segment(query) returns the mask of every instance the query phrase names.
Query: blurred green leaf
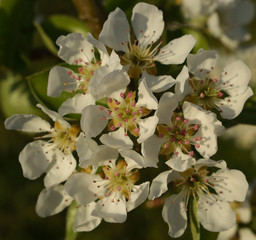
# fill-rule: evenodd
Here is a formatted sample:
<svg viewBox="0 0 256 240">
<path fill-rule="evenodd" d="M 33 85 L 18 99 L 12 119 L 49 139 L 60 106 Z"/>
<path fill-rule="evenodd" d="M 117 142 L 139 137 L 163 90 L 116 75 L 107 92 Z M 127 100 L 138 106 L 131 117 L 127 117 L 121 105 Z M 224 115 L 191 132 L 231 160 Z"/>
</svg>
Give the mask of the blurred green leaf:
<svg viewBox="0 0 256 240">
<path fill-rule="evenodd" d="M 42 115 L 42 111 L 38 109 L 35 105 L 36 104 L 29 90 L 28 86 L 26 82 L 21 75 L 16 75 L 9 71 L 0 83 L 0 103 L 1 109 L 3 113 L 6 117 L 8 117 L 14 114 L 29 114 Z"/>
<path fill-rule="evenodd" d="M 208 41 L 207 40 L 205 35 L 200 31 L 194 29 L 188 28 L 183 28 L 183 33 L 186 34 L 190 34 L 194 36 L 196 40 L 196 43 L 193 49 L 194 54 L 195 53 L 200 49 L 202 48 L 206 50 L 209 49 Z"/>
<path fill-rule="evenodd" d="M 84 34 L 82 35 L 86 35 L 89 31 L 88 27 L 82 22 L 76 18 L 71 16 L 58 14 L 54 14 L 56 15 L 52 15 L 45 20 L 41 25 L 41 26 L 44 30 L 44 31 L 53 42 L 55 42 L 57 38 L 61 35 L 65 35 L 72 32 L 78 32 Z"/>
<path fill-rule="evenodd" d="M 47 69 L 40 72 L 34 74 L 28 77 L 27 78 L 30 89 L 33 95 L 38 102 L 52 110 L 57 111 L 60 105 L 67 99 L 75 95 L 73 93 L 63 92 L 60 96 L 55 98 L 47 96 L 48 77 L 50 69 Z"/>
<path fill-rule="evenodd" d="M 58 51 L 55 45 L 51 39 L 45 32 L 44 30 L 38 22 L 34 22 L 34 26 L 36 27 L 37 31 L 39 34 L 44 44 L 47 48 L 52 54 L 57 56 L 57 53 Z"/>
<path fill-rule="evenodd" d="M 6 66 L 10 68 L 16 66 L 22 62 L 20 55 L 23 54 L 29 54 L 31 48 L 31 44 L 33 29 L 32 25 L 34 12 L 34 8 L 36 1 L 32 0 L 2 0 L 0 7 L 0 62 Z"/>
<path fill-rule="evenodd" d="M 74 232 L 73 229 L 74 222 L 75 216 L 78 210 L 77 205 L 77 204 L 74 200 L 73 202 L 68 208 L 67 214 L 66 217 L 66 233 L 65 240 L 75 240 L 77 235 L 77 232 Z"/>
</svg>

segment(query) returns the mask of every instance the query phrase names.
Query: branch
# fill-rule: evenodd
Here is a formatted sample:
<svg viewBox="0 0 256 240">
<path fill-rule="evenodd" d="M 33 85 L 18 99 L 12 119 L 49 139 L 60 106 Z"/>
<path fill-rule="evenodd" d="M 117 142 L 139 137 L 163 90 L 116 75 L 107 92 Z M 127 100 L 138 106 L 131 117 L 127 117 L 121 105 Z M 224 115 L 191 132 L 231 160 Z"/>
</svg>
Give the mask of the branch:
<svg viewBox="0 0 256 240">
<path fill-rule="evenodd" d="M 107 15 L 104 9 L 100 0 L 73 0 L 73 2 L 78 12 L 79 16 L 79 17 L 90 29 L 90 30 L 95 37 L 99 37 L 98 36 L 107 17 Z"/>
</svg>

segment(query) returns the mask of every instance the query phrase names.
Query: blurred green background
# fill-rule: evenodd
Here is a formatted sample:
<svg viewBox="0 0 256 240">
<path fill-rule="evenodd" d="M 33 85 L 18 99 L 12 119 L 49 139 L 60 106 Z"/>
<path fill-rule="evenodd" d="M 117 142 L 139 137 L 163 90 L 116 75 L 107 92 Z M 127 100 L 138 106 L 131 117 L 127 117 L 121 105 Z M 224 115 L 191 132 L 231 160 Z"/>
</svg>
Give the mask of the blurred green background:
<svg viewBox="0 0 256 240">
<path fill-rule="evenodd" d="M 89 31 L 97 36 L 108 13 L 118 6 L 126 12 L 129 20 L 132 8 L 138 1 L 109 0 L 103 1 L 73 0 L 0 0 L 0 151 L 1 155 L 0 174 L 0 239 L 8 240 L 15 239 L 37 240 L 52 239 L 65 239 L 65 212 L 44 219 L 37 216 L 35 212 L 35 206 L 38 195 L 43 188 L 42 177 L 33 181 L 24 178 L 18 159 L 19 153 L 26 144 L 31 141 L 32 137 L 18 132 L 5 130 L 3 122 L 6 118 L 16 113 L 36 114 L 43 116 L 41 112 L 35 107 L 35 103 L 42 102 L 53 110 L 57 109 L 60 104 L 68 95 L 63 94 L 59 99 L 53 99 L 46 96 L 47 77 L 49 69 L 62 61 L 57 56 L 57 47 L 54 42 L 60 35 L 72 32 L 81 32 L 85 34 Z M 161 214 L 162 205 L 160 201 L 158 205 L 152 208 L 146 203 L 128 214 L 128 220 L 122 224 L 111 224 L 102 222 L 100 226 L 92 232 L 79 234 L 77 239 L 117 239 L 128 240 L 132 239 L 145 240 L 158 240 L 171 239 L 168 235 L 168 226 L 163 220 Z M 256 131 L 254 126 L 244 126 L 244 130 L 229 129 L 226 135 L 219 139 L 219 152 L 212 158 L 217 160 L 224 159 L 228 162 L 228 167 L 242 170 L 246 174 L 248 182 L 252 183 L 256 176 Z M 164 11 L 164 19 L 169 26 L 173 21 L 180 21 L 181 17 L 178 8 L 177 1 L 151 0 L 146 2 L 154 4 Z M 237 52 L 230 52 L 219 43 L 198 30 L 193 32 L 198 39 L 197 49 L 201 47 L 220 50 L 224 56 L 241 57 Z M 254 99 L 247 102 L 246 108 L 239 118 L 226 124 L 227 127 L 241 123 L 256 124 L 256 111 Z M 174 31 L 165 31 L 164 36 L 166 42 L 189 31 L 186 29 L 179 29 Z M 252 40 L 242 46 L 244 47 L 256 45 L 256 35 L 255 24 L 255 18 L 250 25 Z M 170 68 L 166 66 L 159 70 L 166 74 L 171 73 L 175 75 L 180 68 Z M 159 173 L 156 169 L 146 173 L 151 179 Z M 248 64 L 253 72 L 256 67 L 256 50 L 254 54 L 255 66 Z M 256 230 L 256 221 L 250 222 L 250 228 Z M 92 18 L 97 16 L 97 22 L 89 18 L 88 16 Z M 189 239 L 187 233 L 181 239 Z M 211 239 L 210 236 L 203 236 L 202 239 Z M 216 239 L 216 235 L 212 235 L 212 239 Z"/>
</svg>

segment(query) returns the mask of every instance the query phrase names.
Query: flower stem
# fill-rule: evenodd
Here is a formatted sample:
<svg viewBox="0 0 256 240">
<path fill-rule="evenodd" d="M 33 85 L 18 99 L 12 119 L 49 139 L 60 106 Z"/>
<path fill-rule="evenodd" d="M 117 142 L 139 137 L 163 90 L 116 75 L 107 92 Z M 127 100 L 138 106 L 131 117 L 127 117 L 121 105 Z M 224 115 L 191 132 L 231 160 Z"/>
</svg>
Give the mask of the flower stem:
<svg viewBox="0 0 256 240">
<path fill-rule="evenodd" d="M 193 240 L 200 240 L 200 224 L 197 217 L 197 210 L 196 201 L 193 199 L 190 200 L 189 212 L 190 226 L 192 237 Z"/>
</svg>

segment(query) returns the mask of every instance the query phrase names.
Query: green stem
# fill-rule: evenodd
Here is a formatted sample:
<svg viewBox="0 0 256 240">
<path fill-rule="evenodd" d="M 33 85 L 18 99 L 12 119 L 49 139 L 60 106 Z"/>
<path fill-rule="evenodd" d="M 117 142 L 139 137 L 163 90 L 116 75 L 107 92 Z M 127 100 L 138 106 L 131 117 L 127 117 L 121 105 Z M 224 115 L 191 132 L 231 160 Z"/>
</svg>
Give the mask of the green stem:
<svg viewBox="0 0 256 240">
<path fill-rule="evenodd" d="M 77 206 L 77 204 L 74 200 L 73 203 L 69 206 L 67 210 L 66 221 L 65 239 L 66 240 L 75 240 L 77 236 L 78 233 L 73 231 L 74 220 L 78 209 L 76 206 Z"/>
<path fill-rule="evenodd" d="M 190 226 L 192 237 L 193 240 L 200 240 L 200 224 L 197 217 L 197 210 L 196 201 L 191 199 L 190 201 L 189 208 L 189 212 Z"/>
</svg>

